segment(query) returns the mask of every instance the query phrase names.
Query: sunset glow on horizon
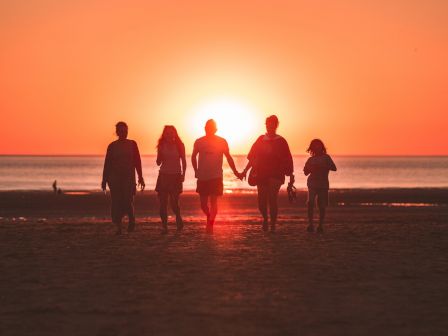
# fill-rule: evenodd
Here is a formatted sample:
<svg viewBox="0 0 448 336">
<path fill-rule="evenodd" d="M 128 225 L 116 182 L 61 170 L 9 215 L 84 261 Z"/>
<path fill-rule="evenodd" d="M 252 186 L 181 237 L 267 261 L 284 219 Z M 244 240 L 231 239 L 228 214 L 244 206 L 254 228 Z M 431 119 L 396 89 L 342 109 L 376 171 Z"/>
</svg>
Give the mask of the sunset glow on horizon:
<svg viewBox="0 0 448 336">
<path fill-rule="evenodd" d="M 143 154 L 154 153 L 157 140 L 166 124 L 176 126 L 190 154 L 195 139 L 203 135 L 205 119 L 215 118 L 218 124 L 218 134 L 227 138 L 233 154 L 245 154 L 258 135 L 264 133 L 264 119 L 274 113 L 280 118 L 279 133 L 288 140 L 293 153 L 303 155 L 311 138 L 322 138 L 332 154 L 377 155 L 448 155 L 446 129 L 448 125 L 448 26 L 446 22 L 448 3 L 434 0 L 423 2 L 397 1 L 244 1 L 97 1 L 79 2 L 38 0 L 2 2 L 0 6 L 0 35 L 2 42 L 0 57 L 0 108 L 4 129 L 0 137 L 0 154 L 103 154 L 109 142 L 115 139 L 114 124 L 121 119 L 129 124 L 129 138 L 137 140 Z"/>
</svg>

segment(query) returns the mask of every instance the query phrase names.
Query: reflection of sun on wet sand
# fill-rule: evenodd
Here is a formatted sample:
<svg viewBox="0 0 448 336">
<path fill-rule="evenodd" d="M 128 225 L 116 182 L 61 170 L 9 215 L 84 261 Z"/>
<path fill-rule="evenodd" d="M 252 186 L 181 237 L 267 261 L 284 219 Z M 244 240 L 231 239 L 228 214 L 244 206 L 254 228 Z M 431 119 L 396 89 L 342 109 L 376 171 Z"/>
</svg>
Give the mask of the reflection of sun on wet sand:
<svg viewBox="0 0 448 336">
<path fill-rule="evenodd" d="M 306 233 L 305 193 L 298 192 L 298 204 L 290 206 L 282 194 L 280 223 L 275 234 L 261 232 L 255 195 L 235 193 L 223 196 L 214 235 L 206 234 L 196 195 L 184 194 L 181 199 L 185 222 L 184 231 L 178 234 L 172 219 L 167 236 L 160 235 L 156 196 L 151 193 L 139 194 L 136 201 L 138 224 L 136 232 L 116 237 L 108 216 L 109 199 L 100 193 L 54 195 L 43 192 L 0 192 L 0 259 L 2 266 L 0 281 L 0 334 L 128 335 L 159 334 L 268 335 L 276 334 L 333 335 L 376 335 L 443 334 L 448 328 L 446 282 L 448 274 L 448 190 L 375 190 L 333 191 L 330 203 L 345 203 L 329 209 L 327 230 L 324 235 Z"/>
</svg>

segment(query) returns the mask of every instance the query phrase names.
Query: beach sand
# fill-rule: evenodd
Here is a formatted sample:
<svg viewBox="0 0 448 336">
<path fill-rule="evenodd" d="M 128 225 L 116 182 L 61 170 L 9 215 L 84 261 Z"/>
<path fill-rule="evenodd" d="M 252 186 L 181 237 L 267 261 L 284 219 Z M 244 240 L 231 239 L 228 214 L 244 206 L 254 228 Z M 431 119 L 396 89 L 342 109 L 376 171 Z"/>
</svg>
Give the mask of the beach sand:
<svg viewBox="0 0 448 336">
<path fill-rule="evenodd" d="M 76 193 L 60 195 L 44 192 L 0 192 L 0 335 L 351 335 L 445 335 L 448 329 L 448 190 L 444 189 L 389 190 L 332 190 L 326 230 L 323 235 L 306 233 L 305 192 L 299 191 L 297 204 L 288 204 L 285 193 L 280 196 L 280 221 L 276 233 L 262 233 L 254 194 L 233 193 L 223 196 L 214 234 L 206 234 L 197 195 L 186 193 L 181 199 L 186 228 L 177 234 L 174 223 L 170 225 L 168 235 L 161 235 L 157 214 L 157 199 L 153 193 L 138 194 L 136 200 L 137 232 L 116 237 L 109 219 L 109 198 L 101 193 Z"/>
</svg>

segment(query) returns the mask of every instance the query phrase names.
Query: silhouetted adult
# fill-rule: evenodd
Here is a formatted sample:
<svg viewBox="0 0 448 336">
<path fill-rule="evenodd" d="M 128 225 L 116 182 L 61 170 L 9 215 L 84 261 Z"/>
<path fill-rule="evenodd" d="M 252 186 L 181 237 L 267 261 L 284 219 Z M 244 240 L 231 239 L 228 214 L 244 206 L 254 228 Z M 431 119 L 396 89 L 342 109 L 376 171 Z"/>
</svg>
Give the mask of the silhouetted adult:
<svg viewBox="0 0 448 336">
<path fill-rule="evenodd" d="M 253 145 L 248 155 L 248 163 L 242 174 L 245 177 L 250 168 L 254 169 L 255 181 L 257 186 L 258 196 L 258 206 L 263 219 L 263 230 L 268 231 L 268 204 L 269 206 L 270 220 L 271 230 L 275 230 L 278 212 L 278 194 L 281 186 L 285 181 L 285 175 L 290 177 L 290 183 L 294 184 L 293 165 L 293 159 L 287 141 L 282 137 L 276 133 L 279 123 L 277 116 L 271 115 L 266 120 L 266 134 L 259 136 Z"/>
<path fill-rule="evenodd" d="M 128 131 L 128 125 L 124 122 L 120 121 L 116 125 L 117 140 L 109 144 L 106 155 L 103 172 L 103 178 L 101 186 L 104 191 L 107 185 L 109 186 L 112 201 L 111 210 L 112 221 L 117 225 L 117 234 L 121 234 L 123 217 L 127 214 L 129 222 L 128 232 L 134 231 L 135 225 L 135 219 L 133 202 L 136 191 L 136 186 L 135 171 L 137 171 L 138 177 L 138 184 L 143 191 L 145 185 L 142 173 L 142 168 L 140 155 L 136 141 L 127 139 Z"/>
<path fill-rule="evenodd" d="M 186 163 L 185 147 L 179 136 L 175 127 L 170 125 L 164 127 L 163 132 L 158 142 L 157 149 L 157 158 L 156 163 L 160 168 L 156 186 L 160 205 L 160 215 L 162 223 L 162 233 L 167 233 L 167 226 L 168 218 L 167 214 L 168 198 L 170 201 L 171 207 L 176 216 L 176 221 L 177 229 L 180 230 L 184 227 L 180 212 L 179 201 L 179 196 L 182 191 L 182 185 L 185 179 Z"/>
<path fill-rule="evenodd" d="M 217 202 L 218 196 L 223 195 L 223 171 L 222 167 L 223 161 L 223 154 L 226 158 L 229 165 L 236 177 L 242 178 L 236 169 L 232 156 L 230 155 L 227 141 L 223 138 L 216 135 L 217 129 L 216 123 L 212 118 L 205 123 L 205 131 L 206 135 L 200 138 L 195 141 L 192 156 L 192 163 L 197 181 L 197 192 L 200 196 L 201 208 L 207 217 L 207 230 L 211 232 L 214 224 L 218 209 Z"/>
</svg>

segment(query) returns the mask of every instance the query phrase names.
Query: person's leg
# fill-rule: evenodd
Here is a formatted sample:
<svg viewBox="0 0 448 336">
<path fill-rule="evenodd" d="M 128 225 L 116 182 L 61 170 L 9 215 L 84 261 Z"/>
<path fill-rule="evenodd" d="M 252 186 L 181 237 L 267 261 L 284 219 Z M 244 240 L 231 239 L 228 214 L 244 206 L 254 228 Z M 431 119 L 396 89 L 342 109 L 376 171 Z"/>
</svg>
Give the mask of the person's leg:
<svg viewBox="0 0 448 336">
<path fill-rule="evenodd" d="M 268 215 L 267 211 L 268 195 L 267 189 L 265 184 L 259 184 L 257 185 L 258 197 L 258 207 L 261 214 L 263 218 L 263 230 L 267 230 L 268 228 Z"/>
<path fill-rule="evenodd" d="M 128 232 L 130 232 L 134 231 L 135 227 L 135 220 L 134 201 L 134 195 L 132 194 L 128 197 L 127 204 L 127 209 L 126 214 L 127 212 L 129 222 L 128 225 Z"/>
<path fill-rule="evenodd" d="M 210 225 L 213 225 L 215 221 L 216 216 L 218 211 L 218 196 L 214 195 L 210 195 Z"/>
<path fill-rule="evenodd" d="M 164 192 L 160 192 L 158 193 L 159 203 L 159 212 L 162 224 L 162 233 L 166 233 L 167 232 L 168 214 L 167 210 L 168 202 L 168 193 Z"/>
<path fill-rule="evenodd" d="M 270 218 L 271 230 L 275 230 L 276 225 L 277 221 L 278 211 L 278 195 L 281 184 L 281 181 L 276 180 L 272 178 L 269 182 L 268 198 L 270 214 Z"/>
<path fill-rule="evenodd" d="M 207 217 L 207 224 L 209 224 L 210 214 L 210 210 L 208 204 L 208 198 L 209 198 L 208 194 L 200 194 L 200 202 L 201 208 L 203 212 Z"/>
<path fill-rule="evenodd" d="M 122 224 L 121 205 L 120 201 L 119 192 L 116 190 L 111 189 L 110 194 L 111 192 L 111 212 L 112 222 L 115 224 L 117 229 L 116 234 L 121 234 L 122 230 Z"/>
<path fill-rule="evenodd" d="M 309 232 L 314 232 L 314 220 L 313 222 L 315 196 L 316 196 L 313 190 L 309 188 L 308 193 L 307 207 L 308 213 L 308 220 L 309 224 L 307 230 Z"/>
<path fill-rule="evenodd" d="M 323 230 L 326 212 L 326 208 L 328 204 L 328 192 L 327 190 L 323 190 L 318 193 L 319 216 L 319 225 L 316 232 L 323 233 L 324 229 Z"/>
<path fill-rule="evenodd" d="M 178 230 L 182 229 L 183 225 L 183 222 L 180 214 L 179 199 L 179 194 L 177 193 L 171 193 L 169 194 L 171 207 L 176 217 L 176 222 L 177 228 Z"/>
</svg>

